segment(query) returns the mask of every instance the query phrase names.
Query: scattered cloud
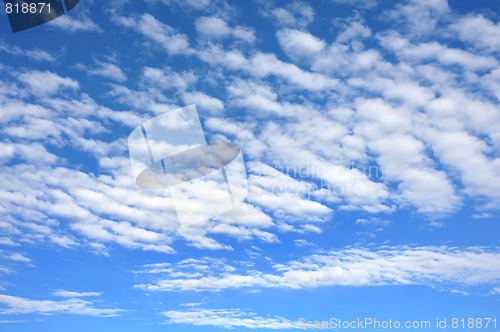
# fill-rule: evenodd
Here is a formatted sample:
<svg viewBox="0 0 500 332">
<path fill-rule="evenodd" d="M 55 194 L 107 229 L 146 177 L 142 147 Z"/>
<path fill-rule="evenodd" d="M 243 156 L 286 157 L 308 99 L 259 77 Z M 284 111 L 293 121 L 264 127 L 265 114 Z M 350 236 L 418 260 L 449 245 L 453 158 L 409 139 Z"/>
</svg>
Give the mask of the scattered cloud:
<svg viewBox="0 0 500 332">
<path fill-rule="evenodd" d="M 93 307 L 93 302 L 76 299 L 71 299 L 59 302 L 53 301 L 41 301 L 6 295 L 0 295 L 0 303 L 6 304 L 9 308 L 0 310 L 0 314 L 29 314 L 27 313 L 48 314 L 65 313 L 79 315 L 86 315 L 102 317 L 113 317 L 118 316 L 123 312 L 128 311 L 121 309 L 97 308 Z"/>
<path fill-rule="evenodd" d="M 18 79 L 22 82 L 26 84 L 30 89 L 33 94 L 42 97 L 53 94 L 61 90 L 66 89 L 70 89 L 77 90 L 79 87 L 79 83 L 76 81 L 68 77 L 62 77 L 56 74 L 52 73 L 48 71 L 43 72 L 41 71 L 33 70 L 19 74 Z"/>
<path fill-rule="evenodd" d="M 274 264 L 274 273 L 258 272 L 247 274 L 240 274 L 229 272 L 192 277 L 160 279 L 156 284 L 138 284 L 133 287 L 150 291 L 221 291 L 226 289 L 251 287 L 264 288 L 273 287 L 299 289 L 339 285 L 348 286 L 397 285 L 419 284 L 433 286 L 459 284 L 468 286 L 497 282 L 500 278 L 500 255 L 497 249 L 489 248 L 470 248 L 462 250 L 445 247 L 401 247 L 382 247 L 374 251 L 360 247 L 352 247 L 331 251 L 326 254 L 317 254 L 283 264 Z"/>
<path fill-rule="evenodd" d="M 195 309 L 197 310 L 183 311 L 168 311 L 161 313 L 170 319 L 166 322 L 169 324 L 186 324 L 198 326 L 211 326 L 227 328 L 244 327 L 248 328 L 287 329 L 295 328 L 295 325 L 290 321 L 281 317 L 267 318 L 259 316 L 253 312 L 247 312 L 237 309 Z"/>
<path fill-rule="evenodd" d="M 53 296 L 63 297 L 67 297 L 74 298 L 81 297 L 98 296 L 102 295 L 102 292 L 84 292 L 78 293 L 80 292 L 75 292 L 63 290 L 58 290 L 53 292 Z"/>
<path fill-rule="evenodd" d="M 19 253 L 8 253 L 3 256 L 3 257 L 7 259 L 15 261 L 28 263 L 32 260 L 28 258 Z"/>
<path fill-rule="evenodd" d="M 80 63 L 76 65 L 77 69 L 85 71 L 89 75 L 95 75 L 103 77 L 106 77 L 119 82 L 123 82 L 127 80 L 127 77 L 121 69 L 117 65 L 110 63 L 103 63 L 96 60 L 97 68 L 90 68 Z"/>
<path fill-rule="evenodd" d="M 43 61 L 52 62 L 56 61 L 56 57 L 50 54 L 48 51 L 39 49 L 24 50 L 16 46 L 7 45 L 2 39 L 0 42 L 0 51 L 13 55 L 18 56 L 24 56 L 28 57 L 32 61 L 38 61 L 42 62 Z"/>
</svg>

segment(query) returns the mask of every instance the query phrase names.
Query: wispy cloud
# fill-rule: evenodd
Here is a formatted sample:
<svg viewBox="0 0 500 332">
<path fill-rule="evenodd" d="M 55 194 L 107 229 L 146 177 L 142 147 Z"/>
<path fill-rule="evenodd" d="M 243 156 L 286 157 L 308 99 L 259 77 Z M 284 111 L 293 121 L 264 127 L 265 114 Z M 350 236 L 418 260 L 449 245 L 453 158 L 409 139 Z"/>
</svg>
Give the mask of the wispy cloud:
<svg viewBox="0 0 500 332">
<path fill-rule="evenodd" d="M 166 322 L 169 324 L 186 324 L 198 326 L 213 326 L 227 328 L 243 327 L 252 328 L 283 329 L 289 329 L 297 327 L 290 321 L 281 317 L 269 318 L 264 318 L 252 312 L 247 312 L 237 309 L 195 309 L 197 310 L 183 311 L 168 311 L 161 313 L 170 319 Z"/>
<path fill-rule="evenodd" d="M 69 297 L 73 298 L 82 297 L 91 297 L 98 296 L 102 295 L 102 292 L 77 292 L 62 290 L 56 290 L 58 291 L 54 291 L 53 294 L 54 296 L 63 297 Z"/>
<path fill-rule="evenodd" d="M 118 316 L 123 312 L 128 311 L 121 309 L 102 309 L 93 307 L 93 302 L 76 299 L 71 299 L 59 302 L 53 301 L 41 301 L 6 295 L 0 295 L 0 303 L 6 304 L 9 308 L 0 310 L 0 314 L 25 314 L 29 313 L 46 314 L 66 313 L 80 315 L 85 315 L 105 317 L 111 317 Z"/>
<path fill-rule="evenodd" d="M 256 272 L 249 274 L 238 274 L 229 272 L 205 275 L 198 278 L 188 277 L 180 279 L 171 278 L 159 280 L 156 284 L 139 284 L 134 287 L 150 291 L 221 291 L 227 289 L 253 287 L 261 288 L 278 287 L 297 289 L 339 285 L 348 286 L 394 285 L 419 284 L 433 286 L 443 284 L 459 284 L 469 286 L 494 282 L 500 278 L 500 253 L 495 248 L 471 248 L 460 250 L 456 248 L 440 247 L 383 247 L 374 251 L 363 248 L 353 247 L 305 257 L 297 261 L 273 265 L 275 273 Z"/>
</svg>

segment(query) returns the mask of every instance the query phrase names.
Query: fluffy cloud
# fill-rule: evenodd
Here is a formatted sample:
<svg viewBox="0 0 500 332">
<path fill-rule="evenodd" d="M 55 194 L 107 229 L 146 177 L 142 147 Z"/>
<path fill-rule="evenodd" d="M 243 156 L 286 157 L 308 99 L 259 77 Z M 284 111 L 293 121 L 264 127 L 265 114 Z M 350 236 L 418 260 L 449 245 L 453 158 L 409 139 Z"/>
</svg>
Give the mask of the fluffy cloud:
<svg viewBox="0 0 500 332">
<path fill-rule="evenodd" d="M 251 29 L 240 26 L 237 26 L 233 28 L 230 28 L 225 21 L 217 17 L 203 17 L 196 20 L 195 25 L 198 34 L 210 39 L 213 38 L 218 39 L 225 38 L 231 36 L 236 39 L 244 41 L 251 44 L 255 41 L 254 31 Z"/>
<path fill-rule="evenodd" d="M 484 49 L 490 52 L 496 52 L 500 51 L 500 44 L 499 40 L 500 36 L 500 24 L 495 24 L 490 20 L 481 15 L 470 15 L 460 18 L 457 22 L 450 25 L 450 28 L 458 33 L 461 40 L 471 43 L 479 49 Z"/>
<path fill-rule="evenodd" d="M 92 0 L 91 2 L 86 2 L 79 5 L 77 10 L 72 12 L 72 14 L 74 13 L 77 15 L 64 15 L 55 20 L 50 21 L 48 24 L 59 29 L 71 34 L 81 32 L 96 32 L 100 33 L 104 31 L 93 21 L 91 17 L 89 7 L 93 4 Z"/>
<path fill-rule="evenodd" d="M 136 19 L 129 17 L 118 17 L 114 18 L 115 22 L 127 28 L 137 30 L 144 36 L 163 47 L 168 54 L 173 55 L 189 52 L 189 42 L 187 36 L 184 34 L 179 33 L 173 28 L 168 25 L 164 24 L 150 14 L 143 14 L 140 18 Z"/>
<path fill-rule="evenodd" d="M 273 9 L 269 8 L 266 16 L 272 17 L 278 25 L 292 27 L 299 27 L 303 28 L 310 24 L 314 21 L 315 14 L 313 8 L 307 3 L 299 1 L 294 1 L 285 8 L 278 7 Z"/>
<path fill-rule="evenodd" d="M 19 74 L 18 79 L 29 87 L 32 93 L 36 95 L 41 97 L 53 94 L 63 89 L 78 89 L 79 87 L 78 82 L 68 77 L 64 78 L 56 74 L 47 71 L 43 72 L 34 70 Z"/>
<path fill-rule="evenodd" d="M 27 50 L 23 50 L 16 46 L 12 46 L 8 45 L 2 40 L 0 43 L 0 51 L 8 53 L 14 55 L 19 55 L 28 57 L 32 61 L 45 61 L 52 62 L 56 61 L 56 58 L 48 52 L 44 50 L 39 49 Z"/>
</svg>

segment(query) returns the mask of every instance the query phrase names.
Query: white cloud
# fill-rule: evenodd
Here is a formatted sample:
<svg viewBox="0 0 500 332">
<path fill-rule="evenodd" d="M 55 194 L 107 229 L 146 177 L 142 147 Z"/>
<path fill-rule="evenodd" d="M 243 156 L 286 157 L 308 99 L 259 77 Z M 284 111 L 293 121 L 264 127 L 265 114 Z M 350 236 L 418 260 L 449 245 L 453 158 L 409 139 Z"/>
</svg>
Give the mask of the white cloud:
<svg viewBox="0 0 500 332">
<path fill-rule="evenodd" d="M 290 329 L 296 326 L 290 321 L 281 317 L 267 318 L 259 316 L 252 312 L 247 312 L 237 309 L 194 309 L 187 311 L 168 311 L 161 313 L 170 319 L 166 323 L 173 324 L 186 324 L 198 326 L 213 326 L 231 329 L 237 327 L 275 329 Z"/>
<path fill-rule="evenodd" d="M 90 11 L 89 7 L 93 4 L 93 1 L 88 1 L 79 4 L 75 9 L 71 11 L 71 14 L 58 17 L 58 19 L 50 21 L 49 25 L 60 29 L 67 33 L 71 34 L 85 31 L 102 33 L 103 31 L 91 18 Z"/>
<path fill-rule="evenodd" d="M 179 33 L 173 28 L 168 25 L 164 24 L 150 14 L 143 14 L 137 21 L 133 18 L 119 17 L 115 18 L 115 22 L 128 28 L 137 30 L 146 37 L 162 46 L 168 54 L 173 55 L 189 52 L 189 42 L 187 36 L 184 34 Z"/>
<path fill-rule="evenodd" d="M 62 297 L 66 297 L 75 298 L 80 297 L 99 296 L 103 294 L 100 292 L 81 292 L 83 293 L 69 291 L 63 290 L 56 290 L 58 291 L 54 291 L 53 294 L 55 296 Z"/>
<path fill-rule="evenodd" d="M 461 40 L 469 42 L 476 46 L 477 48 L 486 50 L 490 52 L 496 52 L 500 51 L 500 23 L 495 24 L 490 20 L 480 14 L 478 15 L 470 15 L 460 18 L 457 22 L 450 25 L 450 28 L 458 33 Z"/>
<path fill-rule="evenodd" d="M 428 0 L 424 1 L 414 0 L 407 0 L 402 3 L 396 5 L 394 9 L 387 12 L 388 17 L 389 17 L 404 25 L 408 30 L 411 35 L 419 36 L 431 34 L 436 30 L 436 27 L 440 19 L 450 13 L 451 10 L 447 0 Z"/>
<path fill-rule="evenodd" d="M 185 71 L 181 73 L 175 72 L 168 67 L 162 69 L 158 68 L 144 67 L 140 85 L 145 89 L 136 93 L 123 86 L 114 86 L 113 95 L 121 95 L 120 100 L 124 103 L 129 104 L 137 108 L 142 108 L 153 111 L 156 113 L 162 113 L 179 107 L 176 105 L 165 105 L 166 101 L 187 105 L 194 104 L 201 110 L 213 113 L 219 113 L 224 110 L 224 102 L 201 91 L 196 91 L 195 88 L 198 78 L 194 73 Z M 171 90 L 175 90 L 175 95 L 170 94 L 171 98 L 165 98 L 160 90 Z M 156 103 L 154 99 L 158 99 L 160 103 Z"/>
<path fill-rule="evenodd" d="M 460 250 L 456 248 L 426 246 L 428 247 L 416 247 L 400 246 L 398 247 L 382 247 L 377 250 L 355 247 L 348 247 L 323 254 L 317 254 L 283 264 L 274 264 L 275 273 L 255 272 L 248 274 L 222 273 L 208 275 L 198 278 L 172 279 L 163 279 L 154 284 L 141 284 L 134 287 L 150 291 L 219 291 L 232 288 L 253 287 L 261 288 L 274 287 L 299 289 L 338 285 L 347 286 L 396 285 L 418 284 L 432 286 L 459 284 L 463 286 L 471 286 L 496 282 L 500 279 L 500 253 L 496 249 L 474 247 Z"/>
<path fill-rule="evenodd" d="M 330 0 L 333 2 L 338 4 L 355 6 L 360 8 L 363 9 L 372 8 L 378 5 L 378 0 Z"/>
<path fill-rule="evenodd" d="M 7 253 L 9 254 L 2 256 L 5 258 L 10 260 L 14 260 L 15 261 L 28 263 L 31 262 L 31 259 L 28 258 L 19 253 Z"/>
<path fill-rule="evenodd" d="M 500 178 L 497 171 L 500 158 L 491 159 L 485 156 L 489 149 L 488 145 L 483 141 L 474 136 L 469 135 L 466 131 L 445 131 L 441 132 L 435 131 L 431 131 L 430 137 L 434 151 L 440 159 L 442 163 L 459 172 L 467 194 L 477 197 L 491 197 L 492 201 L 488 202 L 486 205 L 496 206 L 500 183 Z M 461 153 L 458 154 L 453 150 L 460 146 Z"/>
<path fill-rule="evenodd" d="M 204 35 L 208 37 L 216 37 L 214 38 L 227 37 L 231 33 L 231 29 L 228 26 L 226 22 L 219 18 L 215 17 L 203 17 L 196 20 L 195 25 L 197 32 Z"/>
<path fill-rule="evenodd" d="M 279 54 L 265 53 L 252 45 L 233 43 L 226 48 L 216 42 L 231 37 L 252 41 L 256 39 L 251 28 L 234 25 L 234 18 L 211 9 L 212 1 L 183 3 L 171 0 L 163 3 L 203 11 L 204 18 L 194 24 L 207 39 L 191 47 L 187 36 L 148 14 L 113 18 L 118 23 L 139 33 L 151 55 L 156 56 L 154 45 L 159 45 L 170 55 L 198 57 L 205 64 L 182 72 L 168 68 L 143 67 L 137 92 L 123 85 L 112 85 L 106 97 L 133 111 L 116 111 L 99 105 L 86 94 L 76 95 L 81 86 L 76 80 L 49 72 L 36 71 L 14 72 L 13 77 L 25 84 L 26 89 L 6 76 L 0 84 L 0 120 L 5 138 L 0 144 L 0 155 L 2 163 L 17 162 L 1 169 L 0 182 L 1 210 L 10 218 L 0 224 L 8 233 L 3 244 L 45 241 L 72 248 L 80 247 L 104 254 L 115 244 L 140 250 L 174 253 L 174 239 L 183 239 L 199 249 L 233 249 L 221 240 L 222 235 L 245 241 L 280 242 L 274 231 L 320 233 L 323 229 L 312 223 L 330 220 L 333 210 L 360 210 L 372 213 L 387 213 L 404 208 L 437 217 L 458 211 L 466 196 L 474 197 L 489 216 L 488 208 L 498 208 L 500 187 L 497 152 L 500 145 L 499 107 L 491 98 L 500 95 L 500 73 L 495 57 L 486 53 L 498 50 L 496 39 L 498 26 L 482 16 L 450 16 L 447 1 L 407 1 L 388 14 L 409 28 L 409 33 L 396 34 L 393 28 L 377 33 L 382 46 L 364 40 L 373 32 L 359 16 L 346 20 L 334 42 L 305 30 L 314 20 L 314 12 L 310 5 L 296 2 L 282 8 L 268 8 L 267 13 L 277 19 L 277 39 L 290 61 L 281 59 Z M 167 218 L 174 210 L 168 198 L 139 190 L 131 180 L 125 142 L 122 138 L 104 139 L 104 134 L 111 134 L 109 120 L 134 128 L 151 117 L 188 103 L 195 103 L 212 116 L 204 124 L 213 131 L 213 137 L 236 140 L 250 162 L 251 180 L 263 180 L 264 184 L 253 183 L 251 189 L 263 191 L 228 213 L 196 227 L 176 231 Z M 91 175 L 51 153 L 63 145 L 96 160 L 100 168 Z M 439 22 L 443 18 L 459 23 L 450 26 L 464 41 L 473 43 L 476 48 L 460 49 L 446 45 L 447 39 L 432 40 L 432 33 L 441 34 Z M 92 74 L 123 81 L 127 78 L 121 69 L 108 61 L 86 69 Z M 6 47 L 1 50 L 37 59 L 35 53 Z M 381 174 L 375 179 L 360 168 L 373 164 Z M 68 229 L 53 222 L 62 217 L 71 218 Z M 217 94 L 195 90 L 208 82 Z M 293 193 L 272 191 L 274 185 L 291 188 Z M 260 174 L 256 169 L 276 170 L 271 175 Z M 38 53 L 38 59 L 50 60 L 50 54 Z M 233 114 L 245 114 L 245 119 L 233 120 Z M 446 39 L 456 37 L 446 27 Z M 28 102 L 34 96 L 39 105 Z M 376 225 L 368 216 L 365 223 Z M 312 182 L 319 188 L 306 188 Z M 218 0 L 218 10 L 225 6 Z"/>
<path fill-rule="evenodd" d="M 7 275 L 14 274 L 15 274 L 15 271 L 9 268 L 3 267 L 5 266 L 0 266 L 0 273 L 7 274 Z"/>
<path fill-rule="evenodd" d="M 451 290 L 451 293 L 461 294 L 466 296 L 470 295 L 468 292 L 456 290 Z"/>
<path fill-rule="evenodd" d="M 7 237 L 0 237 L 0 245 L 17 246 L 19 246 L 19 244 L 15 242 L 11 239 Z"/>
<path fill-rule="evenodd" d="M 258 52 L 247 59 L 239 50 L 225 51 L 219 46 L 210 44 L 209 47 L 197 52 L 200 59 L 214 66 L 221 66 L 231 70 L 240 70 L 249 73 L 256 78 L 261 80 L 270 76 L 274 76 L 285 80 L 293 87 L 314 92 L 316 91 L 331 90 L 339 87 L 339 80 L 328 76 L 304 70 L 294 64 L 281 61 L 272 53 L 266 53 Z"/>
<path fill-rule="evenodd" d="M 207 110 L 216 113 L 222 111 L 224 108 L 224 102 L 219 99 L 210 96 L 202 92 L 196 91 L 198 92 L 186 92 L 182 94 L 181 98 L 186 105 L 193 104 L 199 106 L 203 110 Z"/>
<path fill-rule="evenodd" d="M 275 19 L 277 24 L 279 25 L 291 27 L 305 27 L 313 22 L 315 16 L 313 8 L 307 3 L 299 1 L 294 1 L 285 8 L 276 8 L 272 9 L 268 15 L 270 15 Z"/>
<path fill-rule="evenodd" d="M 186 304 L 181 304 L 181 306 L 189 306 L 187 307 L 199 306 L 204 303 L 184 303 Z"/>
<path fill-rule="evenodd" d="M 353 18 L 346 21 L 344 25 L 342 31 L 338 35 L 335 42 L 343 43 L 360 38 L 367 38 L 371 36 L 371 30 L 369 27 L 365 26 L 363 21 L 357 15 Z"/>
<path fill-rule="evenodd" d="M 315 244 L 311 243 L 306 240 L 302 239 L 295 239 L 294 242 L 295 246 L 299 247 L 314 246 L 315 246 Z"/>
<path fill-rule="evenodd" d="M 225 17 L 229 17 L 233 15 L 234 9 L 224 0 L 144 0 L 147 2 L 152 4 L 160 2 L 168 6 L 174 10 L 178 8 L 181 8 L 189 12 L 192 11 L 199 11 L 205 13 L 215 13 L 219 15 Z"/>
<path fill-rule="evenodd" d="M 71 299 L 59 302 L 45 300 L 41 301 L 6 295 L 0 295 L 0 303 L 6 304 L 9 308 L 0 310 L 0 314 L 25 314 L 29 313 L 46 314 L 66 313 L 80 315 L 86 315 L 102 317 L 112 317 L 119 316 L 120 313 L 127 311 L 122 309 L 102 309 L 93 307 L 93 302 L 76 299 Z"/>
<path fill-rule="evenodd" d="M 220 18 L 212 16 L 213 17 L 202 17 L 196 20 L 195 25 L 198 34 L 210 39 L 211 38 L 219 39 L 228 37 L 232 36 L 237 39 L 247 42 L 251 44 L 255 41 L 255 37 L 252 29 L 240 26 L 237 26 L 233 28 L 229 27 L 225 21 Z"/>
<path fill-rule="evenodd" d="M 477 219 L 490 218 L 494 216 L 494 215 L 487 213 L 482 213 L 480 214 L 474 214 L 471 216 L 475 219 Z"/>
<path fill-rule="evenodd" d="M 443 65 L 460 65 L 467 69 L 472 71 L 489 69 L 498 67 L 498 63 L 494 57 L 478 55 L 472 53 L 461 49 L 454 48 L 450 48 L 437 42 L 432 42 L 422 43 L 415 45 L 411 43 L 396 33 L 392 33 L 385 36 L 381 35 L 378 36 L 383 46 L 395 52 L 401 58 L 406 60 L 419 62 L 423 60 L 431 59 L 435 59 Z"/>
<path fill-rule="evenodd" d="M 127 80 L 127 77 L 121 69 L 117 65 L 110 63 L 103 63 L 96 60 L 96 64 L 99 66 L 96 68 L 89 68 L 82 64 L 77 64 L 77 68 L 81 70 L 86 71 L 88 75 L 95 75 L 109 78 L 119 82 L 123 82 Z"/>
<path fill-rule="evenodd" d="M 92 20 L 90 16 L 90 12 L 89 7 L 93 4 L 92 0 L 87 2 L 81 3 L 72 11 L 70 15 L 65 15 L 58 17 L 58 19 L 50 21 L 49 25 L 60 29 L 66 32 L 71 34 L 84 31 L 100 33 L 104 31 Z"/>
<path fill-rule="evenodd" d="M 87 31 L 102 32 L 102 29 L 93 21 L 89 17 L 83 16 L 79 18 L 73 18 L 67 15 L 63 15 L 65 16 L 60 17 L 56 20 L 50 22 L 51 25 L 69 33 L 75 33 L 79 31 Z"/>
<path fill-rule="evenodd" d="M 51 164 L 55 163 L 59 158 L 55 155 L 46 151 L 45 147 L 38 143 L 26 144 L 20 144 L 4 143 L 0 142 L 0 165 L 6 162 L 10 159 L 15 157 L 19 158 L 36 163 L 42 164 L 46 163 Z"/>
<path fill-rule="evenodd" d="M 249 194 L 247 198 L 249 202 L 256 204 L 274 213 L 274 217 L 278 219 L 285 219 L 308 221 L 322 221 L 328 218 L 332 211 L 331 209 L 317 202 L 312 201 L 308 198 L 316 190 L 315 186 L 304 181 L 298 181 L 289 176 L 282 173 L 277 170 L 262 163 L 255 162 L 247 165 L 249 172 L 254 174 L 249 175 Z"/>
<path fill-rule="evenodd" d="M 308 58 L 316 56 L 320 52 L 324 51 L 326 45 L 324 41 L 308 33 L 299 30 L 289 29 L 284 29 L 277 32 L 278 41 L 289 57 L 293 59 Z"/>
<path fill-rule="evenodd" d="M 18 79 L 22 82 L 29 86 L 30 89 L 33 94 L 38 96 L 43 97 L 56 93 L 63 89 L 70 89 L 77 90 L 79 86 L 78 82 L 70 78 L 66 77 L 64 78 L 56 74 L 52 73 L 48 71 L 43 72 L 41 71 L 33 70 L 23 73 L 19 74 Z"/>
<path fill-rule="evenodd" d="M 175 89 L 184 91 L 193 88 L 196 83 L 199 77 L 191 71 L 185 71 L 181 73 L 173 71 L 170 67 L 168 67 L 161 69 L 160 68 L 144 67 L 141 79 L 144 84 L 148 86 L 154 86 L 158 87 L 162 89 Z"/>
<path fill-rule="evenodd" d="M 20 55 L 28 57 L 32 61 L 45 61 L 52 62 L 56 61 L 56 58 L 48 52 L 40 49 L 24 50 L 16 46 L 8 45 L 2 40 L 0 42 L 0 51 L 2 51 L 16 56 Z"/>
<path fill-rule="evenodd" d="M 392 221 L 382 219 L 378 218 L 371 217 L 368 219 L 357 219 L 356 222 L 357 224 L 368 225 L 382 226 L 386 226 L 392 223 Z"/>
</svg>

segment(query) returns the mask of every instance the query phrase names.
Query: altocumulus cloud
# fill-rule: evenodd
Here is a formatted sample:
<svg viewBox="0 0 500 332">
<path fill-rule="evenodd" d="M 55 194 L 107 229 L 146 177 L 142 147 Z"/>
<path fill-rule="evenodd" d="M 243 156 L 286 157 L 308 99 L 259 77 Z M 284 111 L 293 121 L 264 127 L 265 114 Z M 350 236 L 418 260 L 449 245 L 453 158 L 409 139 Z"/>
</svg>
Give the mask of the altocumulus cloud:
<svg viewBox="0 0 500 332">
<path fill-rule="evenodd" d="M 330 251 L 326 254 L 317 254 L 283 264 L 273 264 L 274 273 L 255 271 L 250 274 L 242 274 L 212 269 L 196 275 L 187 275 L 183 278 L 173 278 L 161 279 L 155 284 L 139 284 L 134 287 L 150 291 L 221 291 L 226 289 L 248 287 L 260 288 L 273 287 L 299 289 L 326 286 L 366 286 L 422 284 L 431 286 L 452 284 L 475 285 L 496 282 L 500 279 L 500 253 L 498 248 L 467 248 L 462 250 L 448 247 L 402 247 L 382 247 L 375 251 L 361 247 L 348 247 L 341 250 Z"/>
</svg>

